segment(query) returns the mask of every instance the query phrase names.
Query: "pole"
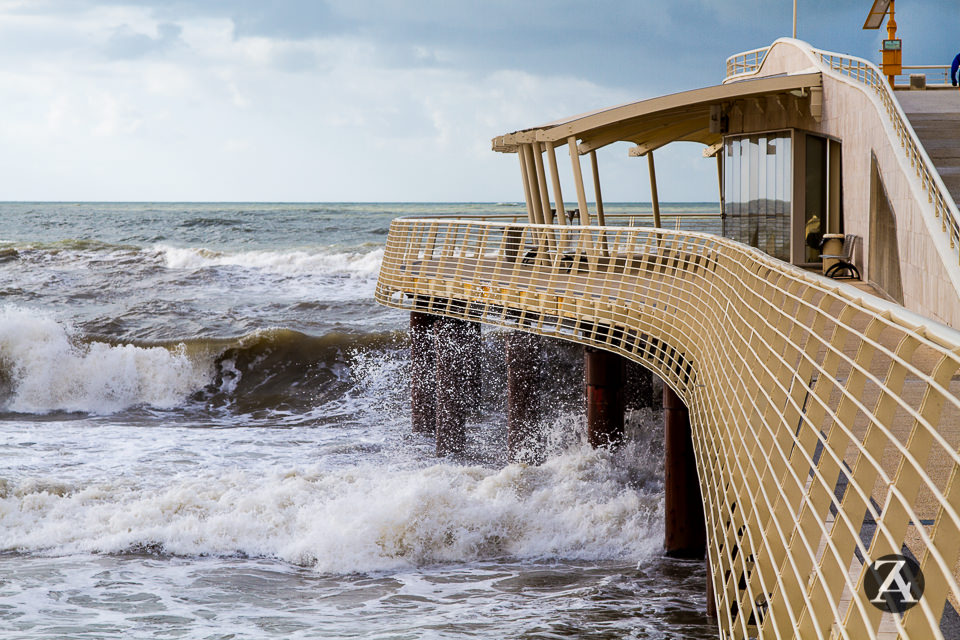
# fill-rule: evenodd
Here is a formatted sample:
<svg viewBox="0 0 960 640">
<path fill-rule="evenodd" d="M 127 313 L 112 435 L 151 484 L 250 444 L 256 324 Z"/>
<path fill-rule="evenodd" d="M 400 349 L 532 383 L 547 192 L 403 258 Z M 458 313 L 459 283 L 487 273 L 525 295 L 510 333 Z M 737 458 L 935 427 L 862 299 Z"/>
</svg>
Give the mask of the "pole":
<svg viewBox="0 0 960 640">
<path fill-rule="evenodd" d="M 589 442 L 594 448 L 605 447 L 615 448 L 622 443 L 624 432 L 624 395 L 623 391 L 624 365 L 622 357 L 614 353 L 592 347 L 584 347 L 588 438 Z"/>
<path fill-rule="evenodd" d="M 664 546 L 666 555 L 673 557 L 703 558 L 706 547 L 706 536 L 702 497 L 698 477 L 688 410 L 684 403 L 670 387 L 665 384 L 663 394 L 665 438 L 664 455 L 664 489 L 665 531 Z"/>
<path fill-rule="evenodd" d="M 411 408 L 412 430 L 417 433 L 434 433 L 436 426 L 436 353 L 434 326 L 437 316 L 419 312 L 410 312 L 410 319 L 411 395 Z"/>
<path fill-rule="evenodd" d="M 647 152 L 648 162 L 648 168 L 651 192 L 651 197 L 654 219 L 654 227 L 661 228 L 661 221 L 658 194 L 653 151 Z"/>
<path fill-rule="evenodd" d="M 793 39 L 797 39 L 797 0 L 793 0 L 793 26 L 792 35 Z"/>
</svg>

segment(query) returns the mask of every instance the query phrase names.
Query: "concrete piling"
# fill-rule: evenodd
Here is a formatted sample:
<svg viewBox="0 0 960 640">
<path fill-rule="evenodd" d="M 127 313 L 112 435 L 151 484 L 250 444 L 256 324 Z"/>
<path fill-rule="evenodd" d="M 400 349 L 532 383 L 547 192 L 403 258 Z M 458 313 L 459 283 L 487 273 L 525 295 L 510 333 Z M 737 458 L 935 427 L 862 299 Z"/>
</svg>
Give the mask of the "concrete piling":
<svg viewBox="0 0 960 640">
<path fill-rule="evenodd" d="M 541 336 L 520 331 L 513 331 L 508 335 L 506 344 L 507 386 L 508 447 L 510 459 L 516 461 L 537 462 L 542 454 L 542 445 L 538 428 L 541 415 L 541 404 L 540 399 L 543 391 L 541 376 L 542 340 Z"/>
<path fill-rule="evenodd" d="M 673 557 L 703 558 L 706 546 L 706 536 L 702 497 L 698 478 L 688 411 L 683 402 L 669 386 L 664 385 L 663 399 L 665 436 L 664 451 L 664 477 L 665 534 L 664 545 L 666 555 Z"/>
<path fill-rule="evenodd" d="M 623 391 L 624 369 L 624 360 L 617 354 L 591 347 L 584 347 L 588 440 L 593 447 L 616 447 L 622 442 L 624 433 L 624 396 Z"/>
<path fill-rule="evenodd" d="M 437 316 L 425 313 L 411 312 L 409 333 L 410 339 L 411 379 L 411 406 L 412 430 L 416 433 L 433 433 L 436 428 L 436 349 L 434 327 Z"/>
<path fill-rule="evenodd" d="M 447 317 L 438 317 L 434 326 L 436 353 L 436 449 L 437 456 L 460 455 L 464 452 L 466 436 L 465 431 L 467 415 L 477 405 L 479 398 L 479 366 L 482 346 L 480 327 L 478 323 Z"/>
</svg>

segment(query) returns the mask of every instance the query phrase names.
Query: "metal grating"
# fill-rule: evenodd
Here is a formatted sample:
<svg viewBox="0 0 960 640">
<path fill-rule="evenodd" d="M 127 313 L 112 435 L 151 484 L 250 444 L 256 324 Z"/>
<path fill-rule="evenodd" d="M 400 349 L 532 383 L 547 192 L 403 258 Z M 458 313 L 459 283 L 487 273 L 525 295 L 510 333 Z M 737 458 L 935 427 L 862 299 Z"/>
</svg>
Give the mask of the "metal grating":
<svg viewBox="0 0 960 640">
<path fill-rule="evenodd" d="M 391 225 L 375 297 L 382 304 L 538 333 L 609 350 L 646 365 L 674 389 L 689 407 L 707 525 L 709 558 L 722 635 L 733 638 L 762 637 L 818 638 L 939 637 L 946 604 L 956 607 L 960 593 L 956 573 L 960 544 L 960 454 L 960 334 L 858 291 L 793 268 L 758 251 L 714 235 L 630 227 L 554 226 L 458 219 L 397 219 Z M 901 618 L 874 608 L 863 593 L 864 562 L 896 551 L 917 557 L 927 580 L 924 598 Z"/>
</svg>

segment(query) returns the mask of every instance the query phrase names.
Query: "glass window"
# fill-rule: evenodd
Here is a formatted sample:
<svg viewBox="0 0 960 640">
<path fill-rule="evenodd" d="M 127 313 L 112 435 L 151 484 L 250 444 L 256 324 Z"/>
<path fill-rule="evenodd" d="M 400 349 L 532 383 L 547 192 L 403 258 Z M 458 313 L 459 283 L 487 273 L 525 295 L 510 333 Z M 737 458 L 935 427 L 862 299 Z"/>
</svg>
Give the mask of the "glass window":
<svg viewBox="0 0 960 640">
<path fill-rule="evenodd" d="M 772 133 L 727 137 L 724 144 L 724 236 L 755 247 L 781 260 L 790 261 L 790 218 L 792 195 L 792 146 L 789 132 Z"/>
</svg>

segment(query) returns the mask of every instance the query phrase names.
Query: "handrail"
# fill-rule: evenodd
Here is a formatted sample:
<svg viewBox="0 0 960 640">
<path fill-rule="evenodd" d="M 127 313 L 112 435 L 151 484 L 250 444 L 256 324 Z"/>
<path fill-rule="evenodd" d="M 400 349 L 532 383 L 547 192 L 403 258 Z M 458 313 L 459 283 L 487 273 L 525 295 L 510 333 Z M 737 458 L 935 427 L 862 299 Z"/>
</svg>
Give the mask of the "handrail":
<svg viewBox="0 0 960 640">
<path fill-rule="evenodd" d="M 484 221 L 410 218 L 392 221 L 376 291 L 376 301 L 391 307 L 456 317 L 551 336 L 619 353 L 655 371 L 688 404 L 707 524 L 709 558 L 721 632 L 728 637 L 876 638 L 898 633 L 903 637 L 940 638 L 940 620 L 946 602 L 960 603 L 960 586 L 954 573 L 960 551 L 960 382 L 960 334 L 880 300 L 776 260 L 755 249 L 715 235 L 634 227 L 573 227 Z M 906 548 L 918 559 L 926 579 L 925 596 L 901 618 L 881 611 L 869 603 L 861 585 L 870 561 Z"/>
<path fill-rule="evenodd" d="M 947 235 L 951 249 L 958 250 L 957 259 L 960 264 L 960 211 L 957 206 L 895 97 L 886 79 L 877 66 L 861 58 L 814 49 L 805 43 L 788 39 L 781 39 L 769 47 L 737 54 L 728 59 L 728 73 L 725 82 L 734 81 L 745 76 L 758 74 L 770 50 L 779 43 L 790 43 L 804 51 L 810 56 L 811 60 L 839 78 L 852 80 L 868 89 L 880 102 L 894 132 L 927 197 L 935 218 L 940 220 L 942 231 Z M 757 60 L 753 66 L 744 62 L 743 71 L 734 65 L 734 74 L 730 73 L 730 60 L 738 60 L 742 57 Z M 757 54 L 764 50 L 763 57 Z"/>
<path fill-rule="evenodd" d="M 726 81 L 756 73 L 762 65 L 764 59 L 771 47 L 767 46 L 732 55 L 726 61 Z"/>
</svg>

